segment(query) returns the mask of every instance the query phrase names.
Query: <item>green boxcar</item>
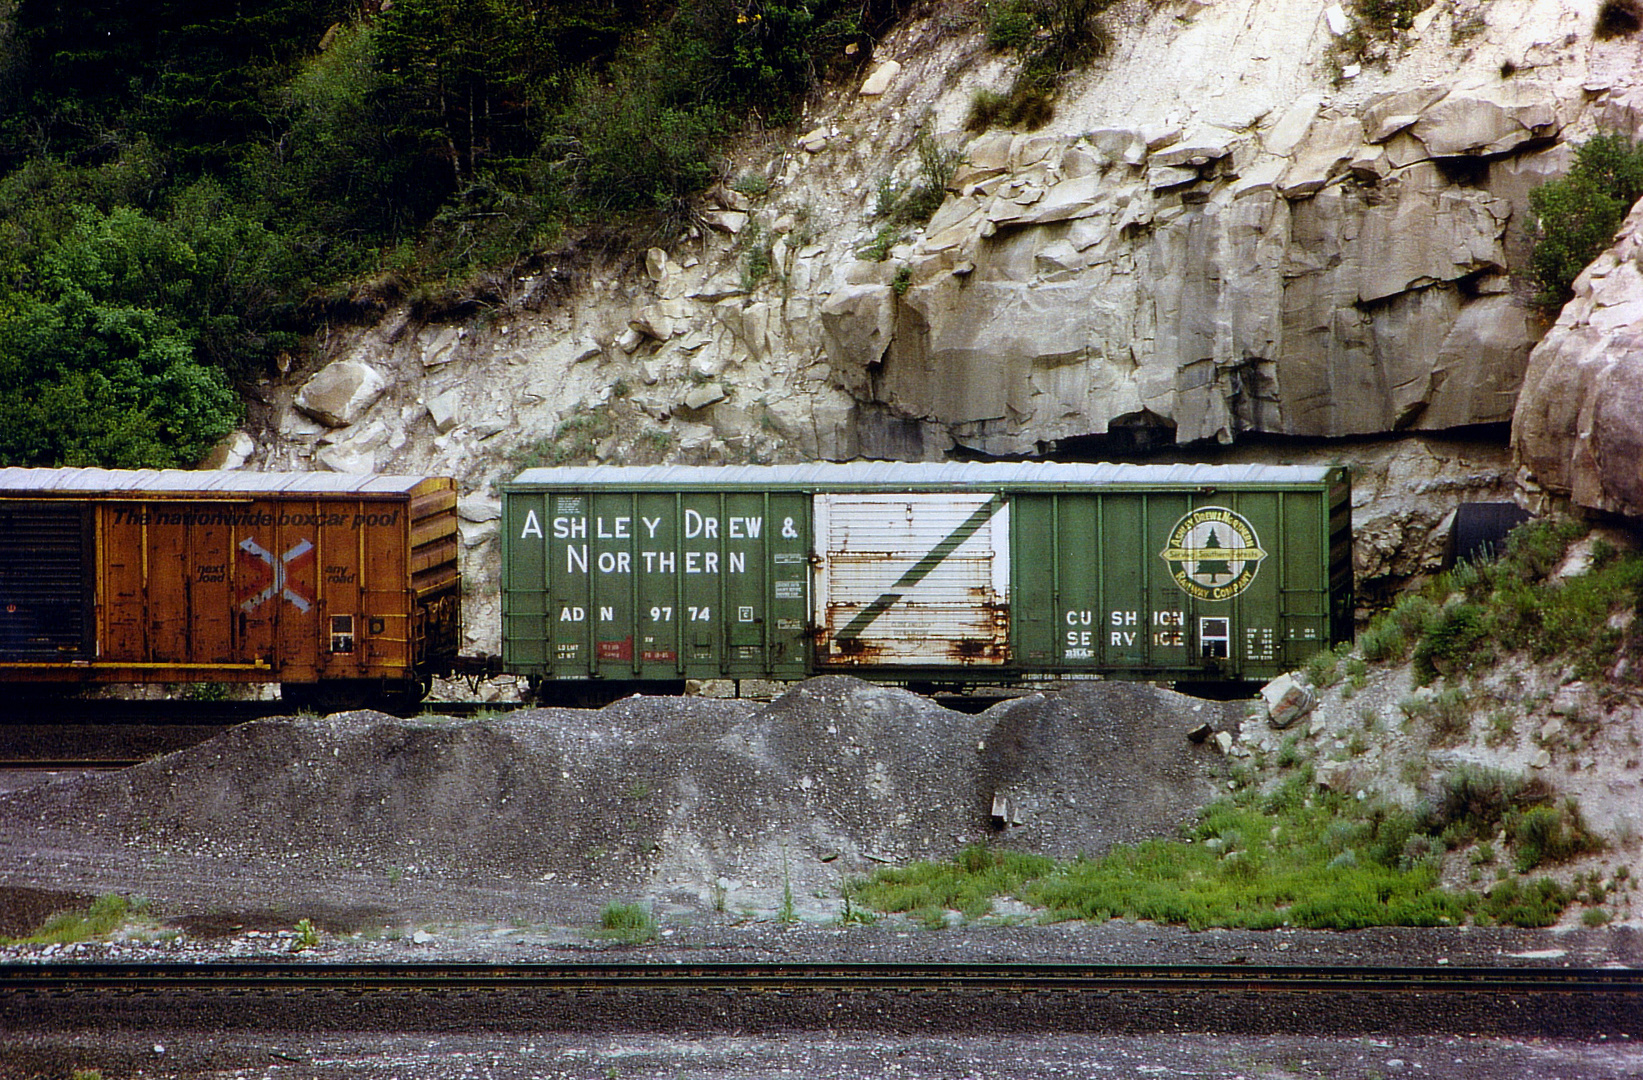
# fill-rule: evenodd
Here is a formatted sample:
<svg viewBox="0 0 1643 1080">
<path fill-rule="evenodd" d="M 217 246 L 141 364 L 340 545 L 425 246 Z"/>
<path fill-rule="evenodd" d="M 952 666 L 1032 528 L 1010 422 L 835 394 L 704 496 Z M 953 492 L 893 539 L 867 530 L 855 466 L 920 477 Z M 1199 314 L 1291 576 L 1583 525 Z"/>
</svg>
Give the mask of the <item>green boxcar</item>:
<svg viewBox="0 0 1643 1080">
<path fill-rule="evenodd" d="M 504 487 L 503 666 L 536 682 L 550 699 L 676 687 L 685 679 L 797 678 L 834 672 L 899 682 L 955 684 L 1006 683 L 1042 676 L 1080 675 L 1200 682 L 1261 681 L 1297 667 L 1316 651 L 1352 637 L 1350 480 L 1346 468 L 1282 466 L 859 463 L 758 467 L 595 467 L 528 470 Z"/>
</svg>

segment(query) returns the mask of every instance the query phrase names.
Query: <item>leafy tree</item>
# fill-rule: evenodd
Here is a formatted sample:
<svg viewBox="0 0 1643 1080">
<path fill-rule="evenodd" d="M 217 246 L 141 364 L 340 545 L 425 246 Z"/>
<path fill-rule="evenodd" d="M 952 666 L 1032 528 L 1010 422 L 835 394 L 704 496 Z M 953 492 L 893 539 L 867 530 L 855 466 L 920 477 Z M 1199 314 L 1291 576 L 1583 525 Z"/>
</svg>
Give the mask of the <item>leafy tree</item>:
<svg viewBox="0 0 1643 1080">
<path fill-rule="evenodd" d="M 379 66 L 376 32 L 369 25 L 339 28 L 326 49 L 304 63 L 278 96 L 278 137 L 247 150 L 240 187 L 265 204 L 261 217 L 283 223 L 284 232 L 302 232 L 305 244 L 324 254 L 340 279 L 363 270 L 364 246 L 409 235 L 432 214 L 450 189 L 449 169 L 408 140 L 396 123 Z"/>
<path fill-rule="evenodd" d="M 715 173 L 713 156 L 726 127 L 726 117 L 716 105 L 691 101 L 653 53 L 647 50 L 625 54 L 613 66 L 609 78 L 583 77 L 575 87 L 565 129 L 576 141 L 565 146 L 560 166 L 584 205 L 599 211 L 663 210 L 710 183 Z"/>
<path fill-rule="evenodd" d="M 1643 194 L 1643 149 L 1620 134 L 1600 134 L 1577 147 L 1576 162 L 1568 175 L 1535 188 L 1529 196 L 1538 235 L 1531 256 L 1531 273 L 1540 289 L 1536 300 L 1547 307 L 1560 307 L 1571 297 L 1574 278 L 1611 244 L 1628 211 Z"/>
<path fill-rule="evenodd" d="M 42 252 L 29 272 L 13 275 L 23 286 L 11 288 L 0 308 L 0 459 L 12 464 L 154 467 L 192 464 L 238 421 L 241 406 L 224 376 L 195 358 L 199 332 L 174 314 L 191 306 L 177 299 L 199 279 L 200 258 L 163 224 L 127 207 L 106 213 L 84 208 L 66 236 Z"/>
</svg>

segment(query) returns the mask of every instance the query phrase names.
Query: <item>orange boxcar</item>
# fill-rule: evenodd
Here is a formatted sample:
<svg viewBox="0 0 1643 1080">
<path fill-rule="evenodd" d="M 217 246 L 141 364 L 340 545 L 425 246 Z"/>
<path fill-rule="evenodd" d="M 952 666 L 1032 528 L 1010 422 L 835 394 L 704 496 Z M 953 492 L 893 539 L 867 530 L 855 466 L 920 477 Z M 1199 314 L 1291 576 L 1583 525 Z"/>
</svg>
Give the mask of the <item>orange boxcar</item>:
<svg viewBox="0 0 1643 1080">
<path fill-rule="evenodd" d="M 187 683 L 281 683 L 286 698 L 325 704 L 422 695 L 431 676 L 451 672 L 461 637 L 455 481 L 447 478 L 331 474 L 0 468 L 0 680 L 15 684 Z"/>
</svg>

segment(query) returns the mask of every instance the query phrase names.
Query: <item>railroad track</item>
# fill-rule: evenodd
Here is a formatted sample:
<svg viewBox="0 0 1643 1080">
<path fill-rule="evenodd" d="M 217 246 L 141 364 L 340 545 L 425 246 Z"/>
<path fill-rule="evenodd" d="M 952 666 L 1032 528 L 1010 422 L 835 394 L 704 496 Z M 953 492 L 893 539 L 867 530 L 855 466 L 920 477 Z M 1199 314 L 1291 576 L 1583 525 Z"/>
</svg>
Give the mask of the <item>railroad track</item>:
<svg viewBox="0 0 1643 1080">
<path fill-rule="evenodd" d="M 267 717 L 291 715 L 292 710 L 278 701 L 233 702 L 72 700 L 48 704 L 37 701 L 0 704 L 0 771 L 69 771 L 118 769 L 203 742 L 231 726 Z M 423 710 L 430 714 L 469 717 L 512 707 L 479 702 L 429 703 Z"/>
<path fill-rule="evenodd" d="M 1631 969 L 1070 965 L 850 964 L 352 964 L 219 962 L 195 964 L 52 963 L 0 965 L 0 1027 L 100 1028 L 178 1025 L 214 1029 L 370 1030 L 414 1024 L 432 1030 L 742 1030 L 857 1029 L 941 1031 L 1089 1031 L 1388 1032 L 1643 1038 L 1643 971 Z"/>
<path fill-rule="evenodd" d="M 49 724 L 156 725 L 223 727 L 269 717 L 294 715 L 304 711 L 277 700 L 237 701 L 81 699 L 24 698 L 0 703 L 0 726 Z M 413 715 L 425 714 L 465 717 L 523 707 L 517 703 L 472 702 L 424 702 L 406 711 Z"/>
</svg>

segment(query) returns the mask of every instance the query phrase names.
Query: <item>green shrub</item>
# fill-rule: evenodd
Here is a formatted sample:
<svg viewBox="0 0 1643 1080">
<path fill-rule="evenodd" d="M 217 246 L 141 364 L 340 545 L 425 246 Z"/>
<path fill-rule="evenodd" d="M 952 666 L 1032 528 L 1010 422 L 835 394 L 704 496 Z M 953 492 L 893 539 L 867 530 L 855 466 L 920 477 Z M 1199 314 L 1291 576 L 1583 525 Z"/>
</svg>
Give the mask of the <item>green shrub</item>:
<svg viewBox="0 0 1643 1080">
<path fill-rule="evenodd" d="M 998 0 L 986 7 L 987 35 L 987 45 L 994 50 L 1023 52 L 1033 45 L 1038 33 L 1039 19 L 1034 5 L 1027 0 Z"/>
<path fill-rule="evenodd" d="M 1439 795 L 1431 812 L 1430 830 L 1440 831 L 1457 822 L 1469 822 L 1477 834 L 1494 831 L 1512 812 L 1547 801 L 1550 797 L 1549 789 L 1540 780 L 1479 765 L 1463 764 L 1442 776 Z"/>
<path fill-rule="evenodd" d="M 1643 192 L 1643 151 L 1622 134 L 1599 134 L 1578 147 L 1575 165 L 1566 176 L 1539 186 L 1530 193 L 1530 203 L 1537 236 L 1531 256 L 1531 272 L 1540 289 L 1536 300 L 1548 307 L 1560 307 L 1572 294 L 1572 284 L 1579 273 L 1610 245 L 1626 213 Z"/>
<path fill-rule="evenodd" d="M 1543 805 L 1532 807 L 1513 817 L 1507 824 L 1517 849 L 1516 864 L 1519 872 L 1526 872 L 1546 863 L 1558 863 L 1600 849 L 1602 843 L 1587 827 L 1577 805 L 1571 800 L 1557 807 Z"/>
<path fill-rule="evenodd" d="M 1494 656 L 1488 646 L 1490 630 L 1484 607 L 1472 602 L 1446 604 L 1431 622 L 1413 652 L 1413 670 L 1418 685 L 1427 685 L 1439 676 L 1451 676 L 1468 672 L 1491 661 Z"/>
<path fill-rule="evenodd" d="M 750 172 L 741 174 L 732 184 L 732 189 L 749 198 L 759 198 L 768 194 L 771 188 L 770 179 L 762 173 L 754 172 Z"/>
<path fill-rule="evenodd" d="M 1643 25 L 1643 5 L 1637 0 L 1603 0 L 1599 7 L 1594 27 L 1594 35 L 1601 40 L 1635 35 Z"/>
<path fill-rule="evenodd" d="M 1330 688 L 1339 681 L 1338 668 L 1340 653 L 1331 649 L 1325 649 L 1311 655 L 1304 667 L 1304 674 L 1309 685 L 1320 690 Z"/>
<path fill-rule="evenodd" d="M 1515 879 L 1500 881 L 1477 906 L 1477 912 L 1482 922 L 1530 928 L 1553 926 L 1572 901 L 1571 895 L 1555 882 L 1547 878 L 1538 878 L 1526 888 Z"/>
<path fill-rule="evenodd" d="M 957 910 L 968 919 L 980 918 L 991 909 L 993 896 L 1013 894 L 1029 881 L 1051 871 L 1054 861 L 1040 856 L 973 845 L 962 850 L 950 863 L 917 863 L 908 867 L 879 871 L 857 891 L 858 900 L 880 910 L 905 912 Z"/>
</svg>

